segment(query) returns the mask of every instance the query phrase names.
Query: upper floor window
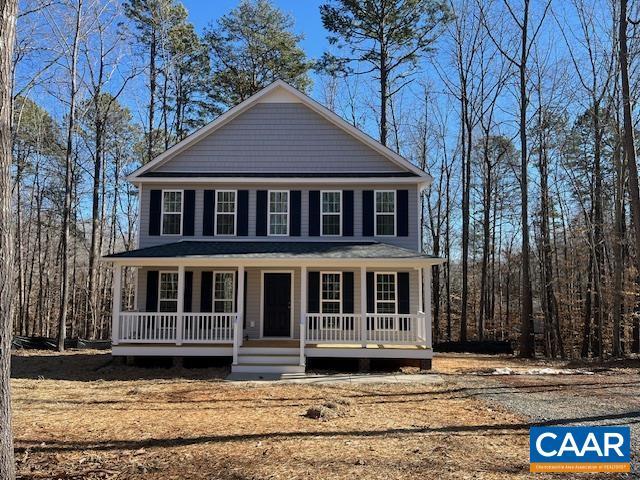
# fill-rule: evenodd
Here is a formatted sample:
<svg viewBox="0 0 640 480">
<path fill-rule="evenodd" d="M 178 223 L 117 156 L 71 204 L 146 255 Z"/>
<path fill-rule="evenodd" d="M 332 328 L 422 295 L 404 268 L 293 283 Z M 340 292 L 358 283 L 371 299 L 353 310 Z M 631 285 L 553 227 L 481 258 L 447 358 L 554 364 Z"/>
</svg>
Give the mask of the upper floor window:
<svg viewBox="0 0 640 480">
<path fill-rule="evenodd" d="M 237 194 L 235 190 L 230 191 L 222 190 L 216 190 L 215 225 L 215 229 L 216 235 L 227 236 L 235 235 L 236 231 L 236 219 L 237 205 L 236 200 Z"/>
<path fill-rule="evenodd" d="M 376 273 L 376 300 L 375 309 L 377 314 L 395 314 L 397 311 L 397 274 L 392 272 L 393 273 Z"/>
<path fill-rule="evenodd" d="M 375 191 L 375 236 L 395 236 L 396 214 L 396 191 Z"/>
<path fill-rule="evenodd" d="M 289 191 L 269 191 L 268 214 L 268 231 L 269 235 L 278 236 L 287 236 L 289 233 Z"/>
<path fill-rule="evenodd" d="M 341 236 L 342 196 L 342 191 L 321 191 L 321 235 L 326 236 Z"/>
<path fill-rule="evenodd" d="M 178 292 L 178 272 L 160 272 L 158 303 L 158 311 L 163 312 L 177 312 Z"/>
<path fill-rule="evenodd" d="M 163 190 L 162 209 L 162 226 L 161 231 L 163 235 L 181 235 L 182 229 L 183 191 L 179 190 Z"/>
<path fill-rule="evenodd" d="M 214 272 L 213 312 L 218 313 L 234 313 L 235 282 L 235 272 Z"/>
</svg>

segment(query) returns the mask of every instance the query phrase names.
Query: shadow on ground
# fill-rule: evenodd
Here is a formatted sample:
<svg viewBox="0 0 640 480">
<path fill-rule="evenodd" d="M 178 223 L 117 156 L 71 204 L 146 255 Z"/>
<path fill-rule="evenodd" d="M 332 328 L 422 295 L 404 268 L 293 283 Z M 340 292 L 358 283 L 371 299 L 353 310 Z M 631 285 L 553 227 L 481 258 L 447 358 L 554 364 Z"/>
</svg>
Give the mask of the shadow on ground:
<svg viewBox="0 0 640 480">
<path fill-rule="evenodd" d="M 147 361 L 141 361 L 132 366 L 125 365 L 122 359 L 115 359 L 111 356 L 110 351 L 94 351 L 69 351 L 64 353 L 37 351 L 18 351 L 12 355 L 11 377 L 17 379 L 39 379 L 81 381 L 155 379 L 171 379 L 176 378 L 222 380 L 229 372 L 228 362 L 224 359 L 208 358 L 186 359 L 183 367 L 174 367 L 171 359 L 155 358 L 153 362 Z"/>
</svg>

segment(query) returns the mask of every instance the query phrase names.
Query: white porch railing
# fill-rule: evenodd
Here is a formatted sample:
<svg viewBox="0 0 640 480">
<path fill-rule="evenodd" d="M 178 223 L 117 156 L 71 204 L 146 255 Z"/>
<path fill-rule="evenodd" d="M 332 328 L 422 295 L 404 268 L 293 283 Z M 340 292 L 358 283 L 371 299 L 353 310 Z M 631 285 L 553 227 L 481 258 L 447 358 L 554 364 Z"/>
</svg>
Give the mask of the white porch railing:
<svg viewBox="0 0 640 480">
<path fill-rule="evenodd" d="M 354 314 L 308 314 L 307 317 L 306 343 L 357 343 L 361 341 L 360 328 L 361 316 Z"/>
<path fill-rule="evenodd" d="M 359 343 L 363 344 L 370 343 L 401 344 L 431 346 L 430 329 L 426 324 L 427 320 L 423 312 L 414 315 L 406 314 L 366 314 L 364 329 L 362 323 L 362 315 L 356 314 L 306 314 L 306 332 L 305 339 L 306 343 L 341 343 L 350 344 Z"/>
<path fill-rule="evenodd" d="M 238 314 L 234 313 L 185 313 L 181 314 L 173 313 L 122 312 L 119 316 L 118 342 L 134 343 L 232 343 L 234 338 L 234 320 Z M 182 331 L 177 331 L 180 324 Z"/>
<path fill-rule="evenodd" d="M 234 320 L 237 314 L 203 313 L 185 313 L 183 319 L 183 326 L 184 330 L 183 337 L 183 343 L 228 343 L 233 341 L 234 335 Z"/>
</svg>

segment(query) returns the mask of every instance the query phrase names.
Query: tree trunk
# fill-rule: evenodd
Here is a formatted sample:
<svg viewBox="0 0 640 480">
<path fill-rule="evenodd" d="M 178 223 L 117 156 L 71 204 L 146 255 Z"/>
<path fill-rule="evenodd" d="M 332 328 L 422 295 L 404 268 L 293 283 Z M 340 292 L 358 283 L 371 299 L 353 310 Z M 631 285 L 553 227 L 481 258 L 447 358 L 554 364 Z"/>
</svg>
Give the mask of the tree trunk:
<svg viewBox="0 0 640 480">
<path fill-rule="evenodd" d="M 629 179 L 629 192 L 632 222 L 635 233 L 635 250 L 636 272 L 640 272 L 640 188 L 638 182 L 638 171 L 636 161 L 633 126 L 628 67 L 629 63 L 627 41 L 627 0 L 620 0 L 619 39 L 619 59 L 621 78 L 623 109 L 624 141 L 624 150 Z M 634 319 L 634 335 L 633 344 L 635 353 L 639 351 L 640 341 L 638 337 L 638 319 Z"/>
<path fill-rule="evenodd" d="M 15 478 L 15 467 L 13 447 L 11 412 L 10 371 L 14 293 L 14 240 L 13 231 L 14 219 L 11 202 L 12 182 L 11 174 L 12 154 L 11 124 L 12 120 L 12 72 L 17 4 L 16 0 L 0 0 L 0 172 L 0 479 L 7 480 Z"/>
<path fill-rule="evenodd" d="M 528 205 L 528 179 L 527 122 L 527 107 L 528 103 L 527 88 L 527 59 L 529 46 L 527 38 L 528 26 L 529 0 L 524 1 L 524 14 L 522 27 L 521 56 L 519 67 L 520 112 L 519 127 L 521 154 L 521 177 L 520 181 L 521 195 L 522 259 L 521 284 L 521 312 L 520 357 L 533 357 L 535 353 L 534 349 L 533 312 L 532 292 L 530 270 L 530 251 Z"/>
<path fill-rule="evenodd" d="M 59 351 L 64 351 L 64 342 L 66 334 L 66 325 L 68 313 L 69 287 L 69 269 L 68 246 L 69 242 L 72 204 L 73 170 L 73 140 L 75 125 L 75 106 L 77 90 L 77 62 L 82 4 L 82 0 L 78 0 L 76 6 L 75 28 L 71 47 L 70 70 L 70 78 L 71 84 L 70 91 L 66 149 L 65 156 L 65 189 L 61 238 L 62 269 L 61 274 L 61 289 L 59 315 L 58 346 Z"/>
</svg>

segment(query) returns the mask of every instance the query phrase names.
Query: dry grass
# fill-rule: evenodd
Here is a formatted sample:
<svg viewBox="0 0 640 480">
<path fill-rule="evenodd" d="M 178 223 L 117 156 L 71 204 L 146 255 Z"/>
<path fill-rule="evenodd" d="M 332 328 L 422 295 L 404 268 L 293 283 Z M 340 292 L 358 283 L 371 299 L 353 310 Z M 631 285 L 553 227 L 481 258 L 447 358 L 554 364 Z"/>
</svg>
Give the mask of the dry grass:
<svg viewBox="0 0 640 480">
<path fill-rule="evenodd" d="M 145 369 L 111 365 L 108 353 L 70 353 L 62 355 L 39 352 L 16 356 L 13 381 L 14 425 L 20 478 L 270 479 L 335 478 L 391 479 L 410 478 L 528 478 L 528 424 L 513 414 L 492 409 L 446 377 L 445 383 L 433 385 L 403 384 L 375 385 L 349 385 L 253 384 L 220 382 L 221 370 Z M 305 417 L 308 408 L 319 405 L 342 412 L 322 421 Z M 453 357 L 443 357 L 434 364 L 436 370 L 452 372 L 458 364 L 471 369 L 470 363 Z"/>
</svg>

